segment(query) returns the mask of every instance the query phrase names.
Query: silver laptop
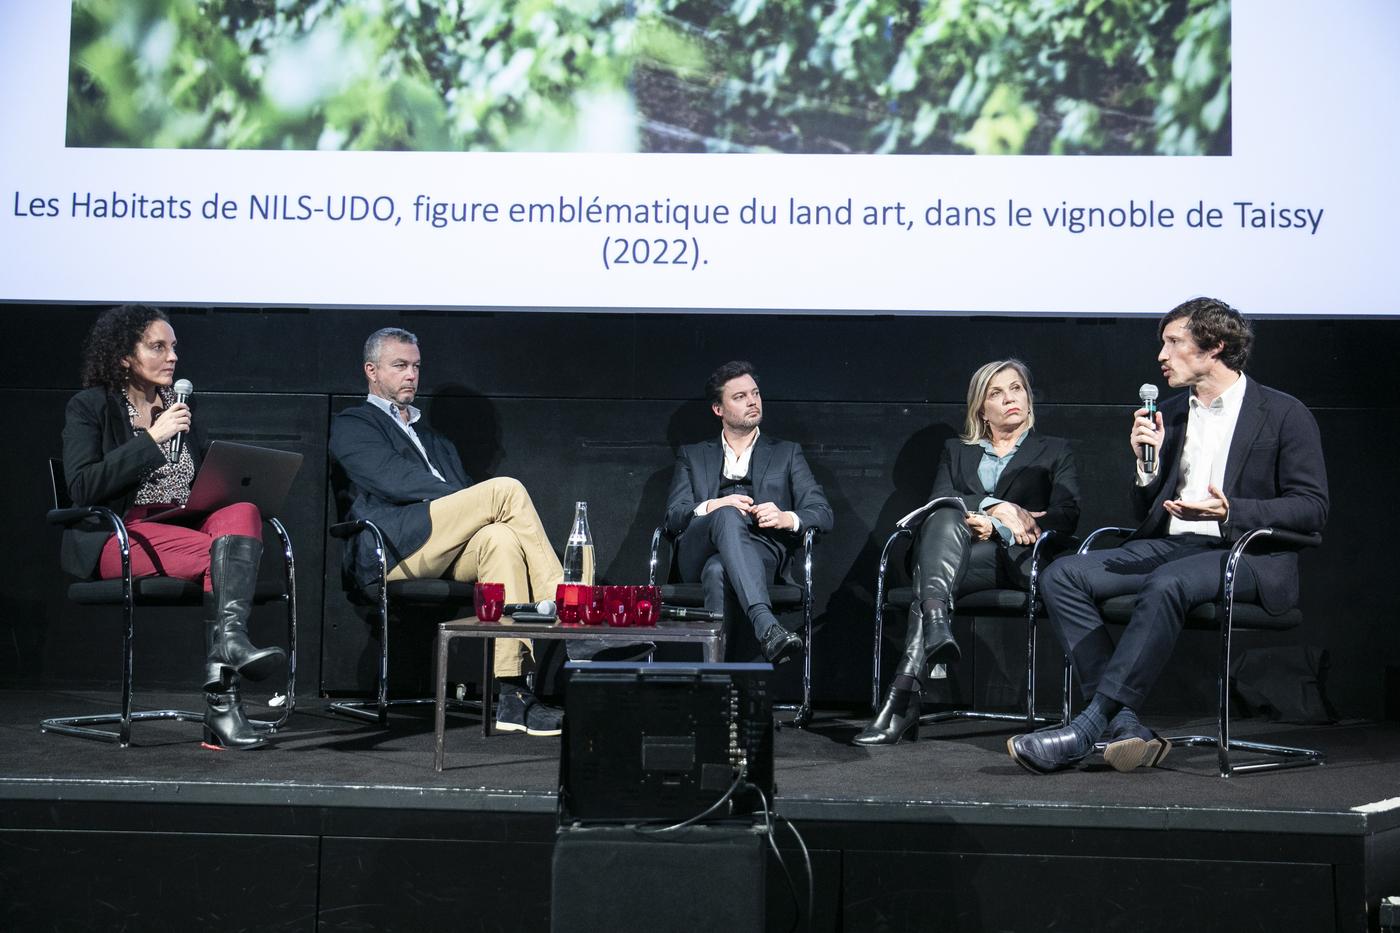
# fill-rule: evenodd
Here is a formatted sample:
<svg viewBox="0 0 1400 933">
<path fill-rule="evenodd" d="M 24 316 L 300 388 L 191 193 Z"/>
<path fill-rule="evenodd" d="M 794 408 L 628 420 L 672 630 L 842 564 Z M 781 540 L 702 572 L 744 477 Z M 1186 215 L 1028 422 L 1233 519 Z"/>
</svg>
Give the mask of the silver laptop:
<svg viewBox="0 0 1400 933">
<path fill-rule="evenodd" d="M 202 461 L 188 500 L 184 505 L 147 516 L 147 520 L 159 520 L 193 512 L 210 512 L 238 502 L 248 502 L 256 505 L 263 516 L 274 516 L 280 513 L 290 488 L 303 460 L 303 454 L 250 445 L 216 440 L 210 446 Z"/>
</svg>

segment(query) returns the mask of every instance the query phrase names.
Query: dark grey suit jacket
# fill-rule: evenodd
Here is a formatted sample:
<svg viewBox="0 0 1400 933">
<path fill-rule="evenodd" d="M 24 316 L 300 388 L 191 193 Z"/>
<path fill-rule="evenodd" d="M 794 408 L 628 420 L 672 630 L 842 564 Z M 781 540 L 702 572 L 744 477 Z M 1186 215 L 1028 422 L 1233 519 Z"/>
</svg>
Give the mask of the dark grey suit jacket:
<svg viewBox="0 0 1400 933">
<path fill-rule="evenodd" d="M 1319 430 L 1311 412 L 1295 398 L 1251 380 L 1246 383 L 1244 398 L 1229 450 L 1222 489 L 1230 505 L 1229 522 L 1224 531 L 1227 542 L 1256 527 L 1273 526 L 1305 534 L 1321 534 L 1329 508 L 1328 486 Z M 1170 517 L 1161 504 L 1174 495 L 1180 482 L 1180 464 L 1187 424 L 1189 393 L 1169 399 L 1162 407 L 1165 435 L 1159 459 L 1163 466 L 1153 484 L 1133 489 L 1135 514 L 1141 523 L 1132 537 L 1158 537 L 1167 535 Z M 1282 613 L 1298 603 L 1298 560 L 1296 550 L 1278 550 L 1244 558 L 1257 580 L 1261 604 L 1272 614 Z"/>
<path fill-rule="evenodd" d="M 446 480 L 436 478 L 418 448 L 387 412 L 368 402 L 341 412 L 332 421 L 329 450 L 351 481 L 353 500 L 346 518 L 373 521 L 385 535 L 389 569 L 422 547 L 431 534 L 429 502 L 472 485 L 454 446 L 419 420 L 413 427 L 433 464 Z M 346 552 L 345 569 L 362 587 L 374 583 L 379 574 L 372 540 L 363 533 L 354 538 Z"/>
<path fill-rule="evenodd" d="M 1068 441 L 1042 435 L 1032 431 L 1023 440 L 1020 447 L 1005 467 L 991 495 L 1016 504 L 1029 511 L 1042 511 L 1047 513 L 1036 522 L 1043 529 L 1067 535 L 1073 534 L 1079 519 L 1079 493 L 1074 459 Z M 975 509 L 987 494 L 977 471 L 984 452 L 980 445 L 965 444 L 958 437 L 945 442 L 930 498 L 960 496 L 969 509 Z"/>
<path fill-rule="evenodd" d="M 798 444 L 760 433 L 750 460 L 754 502 L 772 502 L 784 511 L 793 511 L 798 515 L 802 528 L 814 527 L 827 533 L 833 528 L 833 514 L 823 491 L 813 475 Z M 664 527 L 677 536 L 684 531 L 694 517 L 694 509 L 701 501 L 717 498 L 724 456 L 719 439 L 715 439 L 682 447 L 679 451 L 668 498 Z M 784 552 L 797 537 L 789 532 L 764 532 L 779 541 Z"/>
</svg>

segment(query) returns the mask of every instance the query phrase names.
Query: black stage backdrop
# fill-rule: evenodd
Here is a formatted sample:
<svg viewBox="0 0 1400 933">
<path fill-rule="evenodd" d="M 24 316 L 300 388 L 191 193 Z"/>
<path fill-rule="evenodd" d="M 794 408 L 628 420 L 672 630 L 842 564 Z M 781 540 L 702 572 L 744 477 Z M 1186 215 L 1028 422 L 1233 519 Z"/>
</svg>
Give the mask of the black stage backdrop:
<svg viewBox="0 0 1400 933">
<path fill-rule="evenodd" d="M 379 326 L 402 326 L 419 334 L 425 360 L 421 405 L 430 424 L 457 444 L 473 477 L 516 476 L 530 488 L 551 537 L 561 546 L 577 499 L 589 500 L 601 579 L 638 583 L 645 573 L 650 532 L 662 514 L 675 446 L 716 434 L 719 426 L 700 397 L 705 376 L 719 361 L 746 357 L 757 365 L 766 401 L 765 431 L 801 442 L 836 511 L 836 532 L 821 542 L 818 560 L 815 684 L 819 704 L 856 707 L 869 697 L 871 608 L 878 551 L 894 520 L 926 499 L 941 443 L 959 428 L 969 372 L 985 360 L 1016 355 L 1033 368 L 1039 429 L 1074 439 L 1085 498 L 1081 530 L 1129 522 L 1127 426 L 1139 384 L 1156 378 L 1154 319 L 906 317 L 409 310 L 178 308 L 170 311 L 180 342 L 180 374 L 195 382 L 198 410 L 212 436 L 298 450 L 307 458 L 284 519 L 295 541 L 299 579 L 302 693 L 368 691 L 374 665 L 369 630 L 340 590 L 339 545 L 324 533 L 335 508 L 325 443 L 330 415 L 364 394 L 359 357 L 364 336 Z M 1325 545 L 1304 558 L 1305 630 L 1287 640 L 1325 647 L 1331 656 L 1330 697 L 1344 716 L 1392 714 L 1385 684 L 1399 666 L 1390 547 L 1398 515 L 1390 485 L 1397 458 L 1392 362 L 1400 345 L 1400 322 L 1381 320 L 1259 320 L 1250 376 L 1298 396 L 1318 415 L 1327 455 L 1333 505 Z M 12 355 L 2 377 L 11 402 L 11 453 L 2 460 L 4 536 L 0 557 L 0 683 L 53 686 L 114 682 L 120 670 L 118 627 L 66 602 L 56 560 L 59 533 L 42 520 L 49 501 L 46 457 L 59 455 L 63 405 L 77 386 L 79 348 L 97 307 L 10 305 Z M 189 614 L 156 609 L 138 632 L 137 685 L 187 685 L 195 680 L 202 635 Z M 1210 710 L 1215 639 L 1188 632 L 1151 706 Z M 277 613 L 260 610 L 257 636 L 277 639 Z M 1014 667 L 1013 639 L 992 654 L 993 667 Z M 1056 659 L 1042 665 L 1053 692 Z"/>
</svg>

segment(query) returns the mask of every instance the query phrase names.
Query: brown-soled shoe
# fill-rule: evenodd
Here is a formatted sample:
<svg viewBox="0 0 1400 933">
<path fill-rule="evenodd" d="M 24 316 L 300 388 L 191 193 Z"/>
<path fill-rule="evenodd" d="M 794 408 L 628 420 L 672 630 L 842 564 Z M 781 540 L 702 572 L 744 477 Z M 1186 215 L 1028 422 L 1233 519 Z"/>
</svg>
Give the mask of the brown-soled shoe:
<svg viewBox="0 0 1400 933">
<path fill-rule="evenodd" d="M 1172 747 L 1170 741 L 1152 732 L 1150 739 L 1135 735 L 1111 742 L 1105 747 L 1104 754 L 1105 761 L 1118 772 L 1126 773 L 1141 767 L 1156 767 L 1165 759 Z"/>
</svg>

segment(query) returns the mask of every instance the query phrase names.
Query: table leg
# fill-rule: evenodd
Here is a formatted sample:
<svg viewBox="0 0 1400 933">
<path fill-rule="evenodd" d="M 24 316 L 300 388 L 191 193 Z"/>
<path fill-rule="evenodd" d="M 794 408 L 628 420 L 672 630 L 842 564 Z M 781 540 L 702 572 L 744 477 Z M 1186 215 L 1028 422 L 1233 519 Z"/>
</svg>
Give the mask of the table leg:
<svg viewBox="0 0 1400 933">
<path fill-rule="evenodd" d="M 440 625 L 435 643 L 435 679 L 436 683 L 435 706 L 435 770 L 441 772 L 444 766 L 444 742 L 447 669 L 449 635 Z"/>
<path fill-rule="evenodd" d="M 488 637 L 482 639 L 483 643 L 482 655 L 483 659 L 482 692 L 482 728 L 484 737 L 490 737 L 493 733 L 495 693 L 493 678 L 495 639 Z"/>
</svg>

